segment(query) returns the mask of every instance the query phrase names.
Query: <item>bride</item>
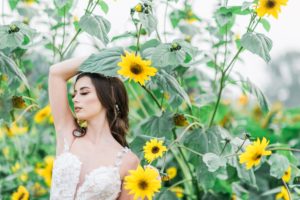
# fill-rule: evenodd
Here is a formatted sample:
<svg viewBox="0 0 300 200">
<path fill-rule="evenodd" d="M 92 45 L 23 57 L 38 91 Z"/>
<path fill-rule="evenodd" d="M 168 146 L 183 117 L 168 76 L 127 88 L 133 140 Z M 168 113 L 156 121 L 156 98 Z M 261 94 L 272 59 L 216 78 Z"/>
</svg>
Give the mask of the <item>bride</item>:
<svg viewBox="0 0 300 200">
<path fill-rule="evenodd" d="M 124 189 L 123 182 L 124 177 L 129 174 L 128 170 L 135 170 L 140 162 L 139 158 L 128 147 L 125 136 L 129 126 L 128 121 L 128 97 L 122 81 L 116 77 L 107 77 L 98 73 L 78 72 L 79 67 L 87 57 L 80 57 L 66 60 L 50 67 L 48 83 L 49 100 L 52 112 L 56 134 L 56 157 L 53 168 L 52 175 L 52 183 L 50 193 L 50 200 L 122 200 L 133 199 L 133 195 L 129 195 L 127 190 Z M 69 106 L 67 95 L 67 81 L 75 75 L 77 75 L 74 85 L 74 91 L 72 99 L 75 110 L 75 118 L 73 115 Z M 77 121 L 85 121 L 87 126 L 81 127 Z"/>
</svg>

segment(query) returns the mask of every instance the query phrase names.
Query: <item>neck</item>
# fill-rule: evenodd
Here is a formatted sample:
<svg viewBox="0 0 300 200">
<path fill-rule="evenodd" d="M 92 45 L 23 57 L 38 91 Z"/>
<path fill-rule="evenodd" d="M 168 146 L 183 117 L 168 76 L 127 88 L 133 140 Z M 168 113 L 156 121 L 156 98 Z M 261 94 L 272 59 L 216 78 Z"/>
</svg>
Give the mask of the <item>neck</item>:
<svg viewBox="0 0 300 200">
<path fill-rule="evenodd" d="M 102 143 L 111 142 L 113 138 L 114 139 L 112 135 L 110 130 L 108 121 L 106 119 L 106 113 L 104 112 L 100 113 L 100 114 L 89 120 L 87 120 L 87 132 L 85 136 L 87 140 L 94 144 L 98 144 Z"/>
</svg>

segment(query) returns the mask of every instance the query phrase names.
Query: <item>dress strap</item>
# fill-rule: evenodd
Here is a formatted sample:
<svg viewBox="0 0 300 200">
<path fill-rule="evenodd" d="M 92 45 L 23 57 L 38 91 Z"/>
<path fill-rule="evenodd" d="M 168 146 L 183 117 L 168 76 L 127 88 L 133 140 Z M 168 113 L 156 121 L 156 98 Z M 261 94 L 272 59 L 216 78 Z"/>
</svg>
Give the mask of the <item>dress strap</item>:
<svg viewBox="0 0 300 200">
<path fill-rule="evenodd" d="M 127 147 L 125 147 L 120 151 L 118 152 L 117 157 L 115 163 L 115 167 L 119 168 L 120 164 L 121 166 L 123 156 L 124 154 L 130 151 L 131 150 Z"/>
<path fill-rule="evenodd" d="M 70 147 L 66 139 L 64 137 L 64 152 L 69 151 Z"/>
</svg>

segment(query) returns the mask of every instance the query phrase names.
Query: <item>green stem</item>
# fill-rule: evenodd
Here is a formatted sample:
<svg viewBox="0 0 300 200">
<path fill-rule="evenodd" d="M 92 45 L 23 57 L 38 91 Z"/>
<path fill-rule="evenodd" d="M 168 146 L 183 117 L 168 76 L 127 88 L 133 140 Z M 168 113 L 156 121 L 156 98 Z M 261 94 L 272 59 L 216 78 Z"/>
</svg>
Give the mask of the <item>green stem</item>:
<svg viewBox="0 0 300 200">
<path fill-rule="evenodd" d="M 138 30 L 137 31 L 137 45 L 135 54 L 137 57 L 137 54 L 140 50 L 140 38 L 142 25 L 141 23 L 140 26 Z"/>
<path fill-rule="evenodd" d="M 247 136 L 245 136 L 245 137 L 242 144 L 241 144 L 235 153 L 238 153 L 243 146 L 247 138 Z"/>
<path fill-rule="evenodd" d="M 175 183 L 166 189 L 169 190 L 177 186 L 178 185 L 180 185 L 182 183 L 188 182 L 193 180 L 191 179 L 183 179 L 185 180 L 181 180 Z"/>
<path fill-rule="evenodd" d="M 147 92 L 148 93 L 150 94 L 150 95 L 153 99 L 160 110 L 162 110 L 162 108 L 157 99 L 154 95 L 155 94 L 152 94 L 153 93 L 149 90 L 143 85 L 142 85 L 139 83 L 141 87 L 145 89 Z"/>
<path fill-rule="evenodd" d="M 6 1 L 2 0 L 2 22 L 3 24 L 1 25 L 5 25 L 4 12 L 4 2 Z"/>
<path fill-rule="evenodd" d="M 69 43 L 64 51 L 61 53 L 61 57 L 63 57 L 72 44 L 74 42 L 81 31 L 81 28 L 79 28 Z M 88 4 L 86 9 L 85 14 L 89 13 L 87 12 L 91 13 L 93 12 L 96 6 L 93 7 L 91 11 L 89 11 L 89 9 L 91 5 L 91 3 L 94 1 L 90 0 Z M 97 5 L 96 3 L 95 5 Z"/>
<path fill-rule="evenodd" d="M 79 28 L 76 33 L 71 40 L 64 51 L 62 52 L 62 56 L 64 56 L 64 55 L 67 51 L 73 42 L 74 42 L 81 31 L 81 28 Z"/>
<path fill-rule="evenodd" d="M 64 25 L 63 26 L 63 34 L 62 43 L 60 47 L 60 52 L 62 52 L 64 46 L 65 38 L 65 30 L 66 22 L 65 24 L 66 19 L 65 6 L 64 8 L 64 12 L 63 21 Z M 63 58 L 63 54 L 60 54 L 60 62 Z"/>
<path fill-rule="evenodd" d="M 197 199 L 200 199 L 200 193 L 198 185 L 198 182 L 194 175 L 192 170 L 189 165 L 189 163 L 184 154 L 181 148 L 178 148 L 180 154 L 184 161 L 184 163 L 185 163 L 192 178 L 192 182 L 194 187 L 195 187 Z"/>
<path fill-rule="evenodd" d="M 200 123 L 200 120 L 196 117 L 192 115 L 188 114 L 184 114 L 185 117 L 191 118 L 195 120 Z"/>
<path fill-rule="evenodd" d="M 187 147 L 183 145 L 178 145 L 178 147 L 185 149 L 197 155 L 202 156 L 204 155 L 200 153 L 195 151 L 194 150 Z"/>
<path fill-rule="evenodd" d="M 190 128 L 191 127 L 195 125 L 200 125 L 201 127 L 201 124 L 197 122 L 192 122 L 194 123 L 189 124 L 183 131 L 173 142 L 168 145 L 168 150 L 171 149 L 171 148 L 174 144 L 179 142 L 183 137 L 185 134 Z"/>
<path fill-rule="evenodd" d="M 222 72 L 221 77 L 219 89 L 217 100 L 216 104 L 214 108 L 213 114 L 210 120 L 209 127 L 211 127 L 213 123 L 214 117 L 215 119 L 216 112 L 218 108 L 220 101 L 222 93 L 224 87 L 223 83 L 224 85 L 224 80 L 225 76 L 224 72 Z"/>
<path fill-rule="evenodd" d="M 163 31 L 165 43 L 167 42 L 166 35 L 166 23 L 167 15 L 167 11 L 169 4 L 169 0 L 167 0 L 164 14 L 164 24 L 163 28 L 164 32 Z"/>
<path fill-rule="evenodd" d="M 190 175 L 192 178 L 192 182 L 195 188 L 196 193 L 197 197 L 198 197 L 199 193 L 199 189 L 197 179 L 196 180 L 192 170 L 189 165 L 189 163 L 184 154 L 181 148 L 178 148 L 179 152 L 181 156 L 184 161 L 185 164 L 188 170 Z M 172 131 L 174 139 L 176 139 L 177 136 L 175 130 L 177 129 L 173 128 Z M 198 199 L 200 198 L 196 198 Z"/>
<path fill-rule="evenodd" d="M 271 151 L 282 150 L 289 151 L 300 152 L 300 149 L 291 148 L 287 148 L 277 147 L 278 148 L 273 148 L 267 149 Z"/>
<path fill-rule="evenodd" d="M 179 165 L 182 171 L 184 177 L 186 177 L 188 179 L 192 179 L 192 177 L 191 177 L 189 172 L 187 170 L 186 166 L 183 161 L 179 158 L 177 154 L 174 150 L 170 149 L 175 158 Z M 186 192 L 190 194 L 194 194 L 192 190 L 193 186 L 193 185 L 189 183 L 185 183 L 187 184 L 184 184 L 185 190 L 188 191 Z"/>
<path fill-rule="evenodd" d="M 162 41 L 158 31 L 156 26 L 156 32 L 157 38 L 160 40 L 158 41 Z"/>
<path fill-rule="evenodd" d="M 229 142 L 227 139 L 223 147 L 219 156 L 221 156 L 224 151 L 226 147 Z"/>
<path fill-rule="evenodd" d="M 139 103 L 141 107 L 142 112 L 144 113 L 144 117 L 148 117 L 149 115 L 146 109 L 138 96 L 136 92 L 130 83 L 129 82 L 128 86 L 130 90 L 135 98 Z"/>
<path fill-rule="evenodd" d="M 285 181 L 282 179 L 283 184 L 285 188 L 287 191 L 289 198 L 289 200 L 292 200 L 290 191 Z"/>
</svg>

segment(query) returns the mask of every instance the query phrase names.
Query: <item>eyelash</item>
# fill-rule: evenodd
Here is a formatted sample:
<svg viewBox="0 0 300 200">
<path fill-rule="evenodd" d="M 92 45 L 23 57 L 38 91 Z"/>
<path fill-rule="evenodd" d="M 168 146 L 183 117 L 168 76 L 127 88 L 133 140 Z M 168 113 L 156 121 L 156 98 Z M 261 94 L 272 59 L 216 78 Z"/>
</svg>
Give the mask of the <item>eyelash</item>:
<svg viewBox="0 0 300 200">
<path fill-rule="evenodd" d="M 89 93 L 87 92 L 85 93 L 79 93 L 82 95 L 87 95 Z M 70 95 L 72 96 L 73 99 L 75 96 L 75 94 Z"/>
</svg>

